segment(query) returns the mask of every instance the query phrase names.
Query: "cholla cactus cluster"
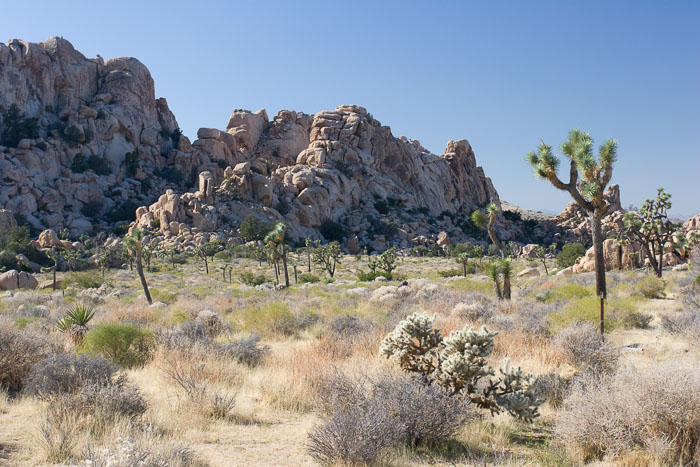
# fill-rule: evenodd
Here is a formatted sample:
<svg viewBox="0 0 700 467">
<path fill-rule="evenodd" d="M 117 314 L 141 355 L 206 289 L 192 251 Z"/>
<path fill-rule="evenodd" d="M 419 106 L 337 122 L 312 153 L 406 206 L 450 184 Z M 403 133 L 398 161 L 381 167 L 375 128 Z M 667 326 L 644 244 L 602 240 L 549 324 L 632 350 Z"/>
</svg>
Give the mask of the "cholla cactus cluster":
<svg viewBox="0 0 700 467">
<path fill-rule="evenodd" d="M 426 314 L 414 313 L 402 321 L 397 326 L 383 341 L 380 348 L 380 355 L 395 359 L 404 370 L 421 374 L 429 384 L 437 384 L 445 388 L 454 395 L 461 394 L 466 396 L 480 408 L 487 409 L 493 414 L 505 411 L 522 420 L 529 421 L 538 416 L 538 407 L 545 401 L 538 398 L 533 388 L 536 378 L 529 373 L 525 373 L 518 367 L 512 367 L 507 358 L 497 377 L 494 369 L 488 365 L 487 359 L 494 349 L 493 339 L 498 334 L 483 327 L 478 332 L 467 326 L 459 331 L 452 331 L 448 337 L 443 338 L 438 330 L 433 328 L 435 316 L 430 317 Z"/>
</svg>

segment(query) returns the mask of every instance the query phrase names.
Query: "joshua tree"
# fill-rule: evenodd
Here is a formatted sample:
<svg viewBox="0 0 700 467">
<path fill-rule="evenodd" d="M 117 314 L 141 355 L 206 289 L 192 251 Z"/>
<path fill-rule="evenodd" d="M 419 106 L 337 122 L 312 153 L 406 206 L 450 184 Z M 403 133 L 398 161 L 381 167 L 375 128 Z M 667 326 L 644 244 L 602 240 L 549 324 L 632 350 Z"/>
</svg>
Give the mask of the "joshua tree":
<svg viewBox="0 0 700 467">
<path fill-rule="evenodd" d="M 511 287 L 512 269 L 511 260 L 506 258 L 502 259 L 500 267 L 501 267 L 501 274 L 503 278 L 503 298 L 507 300 L 511 300 Z"/>
<path fill-rule="evenodd" d="M 547 258 L 547 254 L 553 254 L 556 250 L 557 245 L 554 243 L 546 248 L 543 246 L 538 246 L 535 252 L 536 257 L 541 261 L 545 269 L 545 274 L 548 275 Z"/>
<path fill-rule="evenodd" d="M 568 192 L 574 200 L 587 214 L 593 241 L 596 276 L 596 291 L 601 300 L 601 334 L 603 333 L 604 311 L 604 301 L 607 296 L 603 250 L 603 239 L 601 221 L 608 211 L 608 203 L 604 200 L 603 193 L 612 176 L 614 163 L 617 155 L 617 141 L 610 139 L 604 142 L 599 149 L 597 161 L 593 154 L 593 140 L 589 134 L 578 129 L 570 130 L 568 140 L 561 145 L 561 150 L 570 162 L 568 184 L 561 180 L 557 172 L 561 160 L 552 151 L 552 147 L 542 141 L 537 151 L 528 153 L 527 160 L 532 166 L 537 177 L 547 180 L 556 188 Z"/>
<path fill-rule="evenodd" d="M 144 292 L 146 298 L 149 305 L 152 304 L 152 300 L 143 270 L 142 255 L 144 245 L 143 240 L 144 232 L 140 229 L 135 229 L 131 235 L 127 235 L 124 239 L 124 244 L 135 260 L 137 270 Z"/>
<path fill-rule="evenodd" d="M 208 276 L 209 271 L 208 262 L 208 257 L 211 257 L 213 260 L 213 257 L 219 250 L 220 243 L 218 241 L 214 242 L 207 242 L 195 248 L 195 254 L 203 260 L 205 267 L 205 272 Z"/>
<path fill-rule="evenodd" d="M 479 265 L 481 266 L 484 254 L 484 250 L 485 250 L 483 245 L 476 245 L 473 247 L 473 251 L 474 257 L 480 258 L 479 259 Z"/>
<path fill-rule="evenodd" d="M 336 240 L 327 244 L 316 247 L 313 252 L 314 261 L 324 266 L 330 277 L 333 278 L 337 263 L 339 263 L 342 256 L 342 251 L 340 245 Z"/>
<path fill-rule="evenodd" d="M 377 267 L 385 272 L 388 278 L 390 278 L 392 272 L 396 267 L 396 261 L 397 257 L 396 252 L 396 248 L 392 246 L 392 247 L 382 253 L 378 256 L 376 268 Z"/>
<path fill-rule="evenodd" d="M 503 299 L 503 296 L 500 284 L 500 271 L 497 263 L 492 262 L 488 264 L 488 275 L 492 280 L 495 294 L 498 299 L 501 300 Z"/>
<path fill-rule="evenodd" d="M 506 256 L 506 252 L 505 245 L 499 240 L 495 230 L 495 224 L 498 218 L 499 208 L 495 203 L 491 202 L 486 207 L 486 213 L 478 209 L 472 212 L 471 217 L 472 222 L 478 227 L 486 227 L 489 237 L 494 245 L 500 250 L 502 258 Z"/>
<path fill-rule="evenodd" d="M 469 259 L 469 254 L 465 252 L 463 252 L 457 256 L 457 262 L 458 262 L 462 265 L 464 278 L 465 277 L 467 276 L 467 267 Z"/>
<path fill-rule="evenodd" d="M 264 241 L 271 251 L 273 261 L 277 266 L 278 262 L 278 258 L 282 260 L 286 287 L 290 286 L 287 264 L 287 254 L 286 245 L 284 240 L 287 228 L 286 224 L 282 222 L 277 222 L 269 233 L 265 237 Z"/>
<path fill-rule="evenodd" d="M 622 243 L 639 242 L 654 272 L 658 277 L 662 277 L 663 267 L 663 257 L 665 252 L 674 247 L 679 247 L 684 250 L 692 246 L 697 241 L 694 235 L 689 237 L 681 234 L 673 223 L 668 218 L 667 212 L 671 207 L 671 195 L 665 192 L 663 188 L 658 188 L 656 200 L 647 199 L 639 211 L 628 211 L 623 218 L 625 227 L 621 234 Z M 673 244 L 671 248 L 667 248 L 669 243 Z M 675 236 L 677 241 L 673 242 Z"/>
<path fill-rule="evenodd" d="M 311 273 L 311 257 L 313 249 L 319 246 L 320 242 L 319 240 L 312 240 L 311 237 L 306 237 L 305 241 L 305 245 L 307 257 L 307 267 L 308 273 Z"/>
</svg>

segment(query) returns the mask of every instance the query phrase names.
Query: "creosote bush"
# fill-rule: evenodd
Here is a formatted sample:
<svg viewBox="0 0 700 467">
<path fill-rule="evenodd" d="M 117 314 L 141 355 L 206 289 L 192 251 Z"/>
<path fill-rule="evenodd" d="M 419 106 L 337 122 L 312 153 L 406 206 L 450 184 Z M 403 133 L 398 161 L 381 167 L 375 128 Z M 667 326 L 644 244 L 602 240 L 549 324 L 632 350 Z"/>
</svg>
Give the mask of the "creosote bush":
<svg viewBox="0 0 700 467">
<path fill-rule="evenodd" d="M 401 375 L 373 379 L 363 376 L 352 379 L 337 370 L 321 383 L 316 402 L 321 414 L 326 416 L 324 422 L 313 429 L 309 436 L 308 453 L 322 465 L 334 465 L 340 463 L 354 465 L 361 464 L 373 465 L 389 458 L 393 449 L 400 447 L 432 446 L 447 441 L 475 415 L 468 398 L 451 396 L 442 386 L 428 385 L 417 376 Z"/>
<path fill-rule="evenodd" d="M 153 336 L 151 332 L 129 323 L 121 323 L 113 322 L 99 325 L 85 335 L 82 351 L 90 355 L 100 355 L 123 367 L 129 368 L 143 366 L 149 358 L 153 345 Z"/>
<path fill-rule="evenodd" d="M 582 370 L 591 372 L 595 374 L 604 374 L 613 372 L 617 365 L 620 355 L 618 350 L 607 342 L 602 340 L 599 331 L 590 324 L 582 322 L 576 322 L 558 333 L 555 338 L 555 343 L 566 360 L 571 364 Z"/>
<path fill-rule="evenodd" d="M 700 375 L 694 365 L 682 365 L 675 362 L 664 362 L 641 369 L 627 368 L 619 370 L 616 374 L 602 377 L 590 374 L 579 380 L 570 396 L 566 398 L 562 409 L 557 415 L 555 433 L 572 454 L 584 461 L 603 459 L 611 461 L 618 455 L 640 450 L 645 451 L 654 465 L 698 465 L 700 461 Z"/>
<path fill-rule="evenodd" d="M 665 291 L 665 284 L 661 278 L 651 275 L 647 275 L 635 284 L 637 292 L 646 298 L 650 299 L 661 298 L 665 296 L 664 289 Z"/>
<path fill-rule="evenodd" d="M 445 339 L 440 335 L 440 331 L 432 327 L 436 316 L 430 317 L 426 314 L 414 313 L 399 323 L 394 330 L 384 339 L 380 348 L 380 355 L 395 359 L 406 372 L 417 373 L 427 380 L 444 388 L 451 394 L 468 397 L 477 407 L 488 410 L 493 414 L 505 411 L 515 417 L 528 422 L 538 416 L 538 408 L 543 402 L 533 390 L 534 376 L 528 373 L 523 373 L 519 367 L 512 367 L 506 358 L 497 378 L 494 369 L 488 365 L 487 359 L 494 349 L 494 337 L 498 334 L 483 327 L 479 332 L 468 326 L 459 331 L 453 331 Z"/>
</svg>

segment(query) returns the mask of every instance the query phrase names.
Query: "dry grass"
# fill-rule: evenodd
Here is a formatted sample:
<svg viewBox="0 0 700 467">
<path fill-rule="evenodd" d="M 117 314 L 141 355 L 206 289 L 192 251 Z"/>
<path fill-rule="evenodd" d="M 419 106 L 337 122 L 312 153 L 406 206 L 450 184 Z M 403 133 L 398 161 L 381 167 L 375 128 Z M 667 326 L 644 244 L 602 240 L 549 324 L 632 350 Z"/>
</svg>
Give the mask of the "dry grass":
<svg viewBox="0 0 700 467">
<path fill-rule="evenodd" d="M 98 314 L 93 323 L 127 321 L 147 328 L 159 335 L 185 321 L 194 321 L 201 310 L 208 309 L 220 316 L 231 329 L 206 341 L 194 341 L 182 347 L 159 345 L 149 363 L 142 368 L 119 371 L 142 393 L 148 409 L 135 424 L 118 417 L 102 422 L 74 419 L 56 403 L 57 413 L 44 412 L 48 406 L 33 397 L 0 394 L 0 461 L 15 465 L 37 465 L 72 455 L 76 459 L 104 463 L 103 450 L 113 455 L 143 455 L 147 446 L 152 461 L 166 461 L 173 465 L 312 465 L 312 460 L 305 451 L 308 433 L 318 424 L 319 393 L 336 368 L 348 374 L 381 375 L 398 371 L 393 363 L 377 356 L 380 341 L 399 320 L 416 310 L 438 315 L 435 324 L 446 335 L 467 325 L 499 330 L 490 364 L 498 367 L 505 356 L 527 371 L 572 381 L 575 368 L 551 332 L 559 329 L 550 322 L 564 310 L 567 320 L 581 313 L 585 319 L 588 310 L 581 306 L 591 285 L 591 277 L 545 277 L 518 279 L 513 302 L 497 302 L 485 275 L 471 275 L 466 279 L 441 279 L 436 272 L 455 265 L 445 258 L 405 258 L 397 270 L 409 278 L 409 287 L 385 302 L 369 300 L 374 290 L 386 285 L 397 286 L 401 283 L 356 283 L 353 271 L 367 266 L 347 257 L 334 282 L 294 286 L 284 291 L 261 292 L 235 283 L 224 283 L 215 272 L 205 277 L 192 263 L 146 275 L 169 304 L 163 308 L 149 308 L 143 299 L 137 279 L 128 271 L 109 271 L 107 278 L 119 295 L 99 297 Z M 548 403 L 534 425 L 523 425 L 504 415 L 472 422 L 440 446 L 393 449 L 388 457 L 394 465 L 568 465 L 587 457 L 568 442 L 574 461 L 550 445 L 553 419 L 574 421 L 583 416 Z M 671 315 L 681 306 L 678 300 L 629 299 L 623 285 L 638 278 L 632 273 L 620 273 L 612 279 L 621 285 L 614 299 L 628 308 L 653 315 L 649 329 L 612 329 L 606 341 L 621 352 L 619 365 L 639 368 L 641 381 L 652 379 L 647 369 L 656 368 L 662 360 L 694 362 L 699 350 L 686 340 L 661 328 L 661 315 Z M 65 338 L 52 329 L 52 321 L 74 297 L 32 292 L 20 299 L 0 299 L 0 320 L 8 333 L 17 334 L 16 321 L 51 342 Z M 649 436 L 631 449 L 604 452 L 604 461 L 625 465 L 662 464 L 682 458 L 669 455 L 668 438 Z M 218 345 L 249 335 L 249 331 L 258 331 L 271 353 L 257 366 L 243 365 L 224 353 Z M 50 316 L 27 319 L 15 311 L 20 304 L 48 303 Z M 675 273 L 668 278 L 668 297 L 678 297 L 687 283 L 683 275 Z M 236 268 L 272 274 L 252 261 L 236 259 Z M 536 293 L 550 292 L 549 304 L 536 301 Z M 646 395 L 662 407 L 665 400 L 653 392 Z M 565 395 L 567 388 L 563 385 L 555 390 Z M 697 375 L 698 370 L 688 369 L 688 375 Z"/>
</svg>

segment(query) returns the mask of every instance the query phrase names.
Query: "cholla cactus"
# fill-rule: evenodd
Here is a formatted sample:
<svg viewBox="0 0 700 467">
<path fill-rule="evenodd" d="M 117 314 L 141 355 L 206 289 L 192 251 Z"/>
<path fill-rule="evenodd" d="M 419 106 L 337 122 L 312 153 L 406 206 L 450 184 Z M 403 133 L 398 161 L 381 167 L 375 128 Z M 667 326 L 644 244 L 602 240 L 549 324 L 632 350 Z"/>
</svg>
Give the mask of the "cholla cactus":
<svg viewBox="0 0 700 467">
<path fill-rule="evenodd" d="M 414 313 L 398 324 L 394 331 L 387 335 L 380 348 L 380 355 L 396 359 L 404 370 L 421 374 L 429 384 L 435 383 L 447 389 L 451 394 L 467 396 L 478 407 L 489 410 L 492 415 L 505 411 L 515 417 L 529 422 L 539 415 L 538 408 L 545 400 L 538 399 L 532 387 L 536 379 L 532 374 L 524 373 L 520 367 L 511 367 L 507 358 L 497 378 L 487 359 L 494 349 L 494 337 L 498 334 L 483 327 L 478 332 L 468 326 L 459 331 L 452 331 L 448 337 L 444 339 L 440 336 L 440 331 L 433 328 L 435 316 L 429 317 L 425 314 Z"/>
<path fill-rule="evenodd" d="M 426 314 L 414 313 L 401 321 L 393 331 L 385 337 L 380 348 L 380 355 L 393 358 L 398 361 L 400 366 L 407 371 L 420 373 L 427 376 L 433 373 L 437 366 L 438 354 L 438 346 L 443 341 L 439 331 L 432 328 L 436 316 L 430 317 Z"/>
<path fill-rule="evenodd" d="M 454 394 L 464 390 L 468 393 L 474 393 L 477 382 L 482 378 L 493 375 L 493 370 L 488 366 L 486 358 L 493 352 L 493 340 L 497 333 L 488 331 L 484 325 L 478 333 L 468 326 L 459 331 L 452 331 L 448 337 L 444 339 L 442 349 L 440 353 L 440 370 L 435 375 L 435 381 L 449 390 Z"/>
</svg>

